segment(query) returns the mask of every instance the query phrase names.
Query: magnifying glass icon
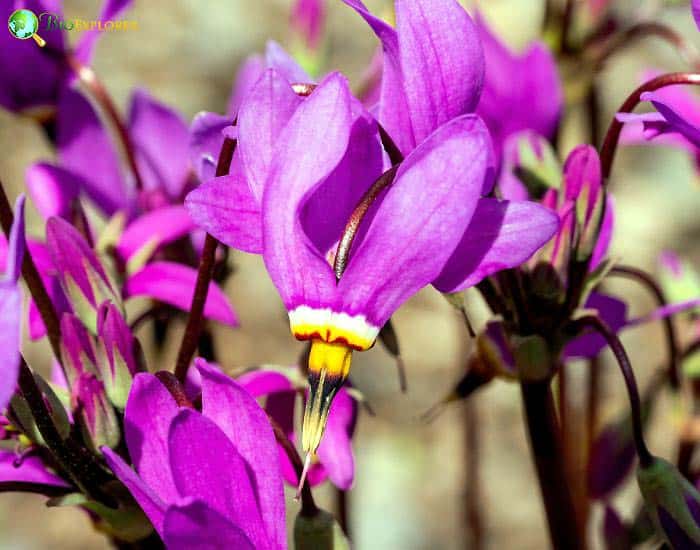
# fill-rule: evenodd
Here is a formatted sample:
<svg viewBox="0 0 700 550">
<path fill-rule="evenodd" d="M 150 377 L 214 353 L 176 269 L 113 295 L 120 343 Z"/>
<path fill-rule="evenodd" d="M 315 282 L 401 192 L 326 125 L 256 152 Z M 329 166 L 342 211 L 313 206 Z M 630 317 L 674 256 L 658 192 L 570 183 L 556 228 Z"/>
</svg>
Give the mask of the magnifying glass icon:
<svg viewBox="0 0 700 550">
<path fill-rule="evenodd" d="M 32 38 L 40 47 L 45 47 L 46 41 L 37 34 L 39 23 L 37 16 L 31 10 L 25 9 L 18 9 L 11 14 L 8 20 L 8 28 L 11 34 L 17 39 L 24 40 Z"/>
</svg>

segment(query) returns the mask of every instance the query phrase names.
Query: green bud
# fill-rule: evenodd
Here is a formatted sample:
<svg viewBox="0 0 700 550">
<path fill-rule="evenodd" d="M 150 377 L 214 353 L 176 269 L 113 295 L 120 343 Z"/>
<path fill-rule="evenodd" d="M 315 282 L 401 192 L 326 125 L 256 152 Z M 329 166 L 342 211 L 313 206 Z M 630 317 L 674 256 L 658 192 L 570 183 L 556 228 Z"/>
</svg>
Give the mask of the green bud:
<svg viewBox="0 0 700 550">
<path fill-rule="evenodd" d="M 545 380 L 552 374 L 550 370 L 551 360 L 551 356 L 547 342 L 540 335 L 532 335 L 524 337 L 516 337 L 512 338 L 513 350 L 516 368 L 522 381 L 531 382 L 536 382 Z"/>
</svg>

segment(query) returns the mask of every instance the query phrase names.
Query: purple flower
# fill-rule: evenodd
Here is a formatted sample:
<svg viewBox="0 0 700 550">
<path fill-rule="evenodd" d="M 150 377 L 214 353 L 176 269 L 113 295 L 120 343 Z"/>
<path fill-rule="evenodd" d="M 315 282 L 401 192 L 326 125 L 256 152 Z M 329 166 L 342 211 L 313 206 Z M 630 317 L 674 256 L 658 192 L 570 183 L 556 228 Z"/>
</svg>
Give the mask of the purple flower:
<svg viewBox="0 0 700 550">
<path fill-rule="evenodd" d="M 291 13 L 291 23 L 296 32 L 304 39 L 306 47 L 312 50 L 316 49 L 319 44 L 326 16 L 326 9 L 325 0 L 296 0 Z"/>
<path fill-rule="evenodd" d="M 3 370 L 0 380 L 0 410 L 4 409 L 9 402 L 15 390 L 19 370 L 20 356 L 20 332 L 22 305 L 20 288 L 18 283 L 26 245 L 25 238 L 24 205 L 25 199 L 24 195 L 20 195 L 15 203 L 14 222 L 10 234 L 4 270 L 4 274 L 0 280 L 0 350 L 2 354 L 0 360 Z"/>
<path fill-rule="evenodd" d="M 528 129 L 548 138 L 552 138 L 557 128 L 563 105 L 563 92 L 555 60 L 545 45 L 540 42 L 532 43 L 524 53 L 518 54 L 509 50 L 489 28 L 483 17 L 477 17 L 476 21 L 485 57 L 485 78 L 480 100 L 476 111 L 483 119 L 491 133 L 497 157 L 501 157 L 504 144 L 509 136 L 517 132 Z"/>
<path fill-rule="evenodd" d="M 39 33 L 46 42 L 45 48 L 40 48 L 32 40 L 18 40 L 8 32 L 0 32 L 0 73 L 4 76 L 0 82 L 0 106 L 13 111 L 23 111 L 31 108 L 56 106 L 62 88 L 68 84 L 72 74 L 68 67 L 66 56 L 70 54 L 65 33 L 54 24 L 49 28 L 44 15 L 39 22 Z M 14 9 L 25 8 L 34 12 L 38 17 L 47 12 L 60 18 L 62 14 L 62 2 L 58 0 L 16 0 L 3 3 L 0 13 L 0 20 L 7 21 Z M 101 31 L 96 29 L 82 33 L 75 49 L 75 56 L 83 63 L 89 64 L 98 38 Z M 120 13 L 131 5 L 131 0 L 105 0 L 99 19 L 105 21 L 115 19 Z"/>
<path fill-rule="evenodd" d="M 617 119 L 625 124 L 621 138 L 622 143 L 633 144 L 642 143 L 652 140 L 656 143 L 682 148 L 692 154 L 697 164 L 700 165 L 700 100 L 686 88 L 682 86 L 671 86 L 652 92 L 644 92 L 640 100 L 650 102 L 656 110 L 651 112 L 639 114 L 631 113 L 617 113 Z M 645 71 L 644 81 L 658 75 L 656 71 Z"/>
<path fill-rule="evenodd" d="M 285 79 L 270 70 L 249 94 L 239 114 L 239 166 L 231 175 L 208 182 L 188 196 L 186 203 L 195 221 L 226 244 L 252 253 L 260 253 L 289 313 L 291 329 L 297 339 L 312 341 L 310 360 L 310 390 L 303 432 L 303 447 L 306 452 L 317 450 L 332 400 L 349 372 L 352 351 L 371 348 L 381 327 L 404 301 L 430 282 L 443 292 L 455 292 L 473 285 L 492 272 L 524 262 L 557 228 L 557 217 L 537 205 L 479 199 L 490 166 L 491 146 L 487 129 L 476 115 L 465 115 L 450 121 L 420 143 L 396 170 L 394 183 L 374 206 L 354 244 L 346 272 L 338 283 L 329 263 L 350 214 L 368 187 L 385 169 L 375 123 L 349 91 L 346 82 L 339 74 L 329 75 L 305 101 L 296 96 Z"/>
<path fill-rule="evenodd" d="M 309 470 L 307 478 L 312 486 L 320 484 L 328 478 L 339 489 L 346 490 L 350 488 L 354 480 L 354 460 L 352 448 L 352 437 L 355 427 L 357 415 L 357 404 L 345 388 L 341 388 L 336 396 L 330 409 L 326 432 L 317 452 L 318 462 L 314 463 Z M 254 371 L 243 375 L 236 380 L 254 397 L 266 397 L 266 411 L 282 428 L 293 443 L 296 439 L 294 421 L 298 392 L 288 377 L 282 373 L 269 371 Z M 280 446 L 280 458 L 283 476 L 288 483 L 296 487 L 299 483 L 298 475 L 285 450 Z"/>
<path fill-rule="evenodd" d="M 102 450 L 110 468 L 127 487 L 149 518 L 169 549 L 216 547 L 271 549 L 286 548 L 285 511 L 283 487 L 275 438 L 264 411 L 242 387 L 205 362 L 198 359 L 197 366 L 202 377 L 202 412 L 180 407 L 156 377 L 149 374 L 137 374 L 125 411 L 125 434 L 128 450 L 136 471 L 132 470 L 121 457 L 107 448 Z"/>
</svg>

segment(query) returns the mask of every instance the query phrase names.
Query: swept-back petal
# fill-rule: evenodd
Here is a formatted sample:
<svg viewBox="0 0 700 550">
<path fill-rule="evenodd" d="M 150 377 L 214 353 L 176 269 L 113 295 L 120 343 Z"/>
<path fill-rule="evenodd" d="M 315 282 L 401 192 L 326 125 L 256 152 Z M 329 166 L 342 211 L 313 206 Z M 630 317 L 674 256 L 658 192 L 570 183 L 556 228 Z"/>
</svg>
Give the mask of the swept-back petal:
<svg viewBox="0 0 700 550">
<path fill-rule="evenodd" d="M 595 292 L 590 295 L 584 308 L 596 310 L 599 317 L 615 332 L 617 332 L 624 327 L 627 321 L 627 304 L 623 301 L 609 295 Z M 590 358 L 594 357 L 607 345 L 605 340 L 600 335 L 593 333 L 586 333 L 572 341 L 564 348 L 564 356 L 568 358 L 573 358 L 577 357 Z"/>
<path fill-rule="evenodd" d="M 147 485 L 127 463 L 116 453 L 107 447 L 102 447 L 101 451 L 109 467 L 116 476 L 127 488 L 152 523 L 158 533 L 163 537 L 163 524 L 167 505 L 153 489 Z M 167 462 L 162 466 L 167 467 Z"/>
<path fill-rule="evenodd" d="M 182 497 L 191 497 L 205 501 L 207 505 L 244 531 L 256 548 L 270 548 L 270 541 L 260 514 L 255 488 L 246 463 L 227 436 L 212 420 L 191 409 L 182 409 L 172 422 L 169 435 L 170 462 L 176 486 Z"/>
<path fill-rule="evenodd" d="M 0 411 L 6 407 L 14 393 L 18 378 L 20 355 L 19 349 L 20 343 L 20 333 L 22 306 L 21 294 L 16 282 L 9 280 L 0 282 L 0 363 L 2 369 L 0 379 Z"/>
<path fill-rule="evenodd" d="M 158 261 L 146 266 L 127 280 L 123 289 L 124 297 L 146 296 L 167 303 L 187 312 L 191 306 L 192 294 L 196 282 L 197 271 L 193 268 L 172 262 Z M 235 327 L 238 323 L 236 315 L 226 296 L 219 286 L 213 282 L 210 285 L 204 309 L 204 317 Z"/>
<path fill-rule="evenodd" d="M 31 165 L 25 172 L 26 185 L 32 201 L 41 215 L 45 219 L 55 216 L 66 218 L 70 216 L 72 202 L 78 197 L 80 190 L 84 188 L 84 179 L 70 171 L 48 163 L 41 162 Z"/>
<path fill-rule="evenodd" d="M 265 62 L 262 55 L 255 54 L 245 58 L 235 76 L 227 108 L 227 114 L 232 117 L 236 116 L 242 102 L 253 86 L 261 76 L 265 68 Z"/>
<path fill-rule="evenodd" d="M 314 81 L 290 54 L 285 51 L 280 44 L 272 40 L 266 43 L 265 56 L 266 67 L 278 71 L 290 84 L 295 83 L 310 83 Z"/>
<path fill-rule="evenodd" d="M 134 253 L 138 251 L 147 243 L 154 243 L 157 248 L 177 240 L 186 235 L 196 226 L 185 207 L 181 205 L 174 205 L 160 208 L 144 214 L 129 224 L 122 234 L 116 247 L 117 251 L 124 260 L 128 260 Z"/>
<path fill-rule="evenodd" d="M 296 110 L 280 137 L 275 158 L 263 195 L 263 236 L 265 247 L 263 256 L 269 273 L 289 311 L 301 304 L 313 305 L 330 300 L 335 294 L 335 277 L 327 261 L 314 247 L 304 232 L 297 212 L 306 199 L 336 167 L 346 152 L 351 126 L 350 94 L 347 83 L 343 77 L 334 72 Z"/>
<path fill-rule="evenodd" d="M 518 266 L 527 260 L 554 235 L 559 225 L 558 215 L 548 209 L 532 202 L 519 202 L 499 201 L 495 199 L 480 199 L 470 223 L 457 247 L 433 285 L 442 292 L 456 292 L 477 284 L 485 277 L 500 270 Z"/>
<path fill-rule="evenodd" d="M 477 206 L 489 158 L 490 139 L 487 128 L 476 115 L 465 115 L 443 126 L 425 141 L 404 161 L 370 225 L 365 238 L 351 255 L 347 269 L 338 286 L 343 305 L 342 310 L 350 315 L 363 314 L 375 327 L 381 327 L 402 303 L 437 277 L 461 240 Z"/>
<path fill-rule="evenodd" d="M 240 550 L 256 550 L 255 546 L 241 529 L 211 508 L 203 501 L 195 499 L 184 499 L 180 504 L 169 507 L 165 515 L 163 533 L 163 539 L 168 549 L 173 550 L 214 550 L 228 548 Z"/>
<path fill-rule="evenodd" d="M 92 184 L 85 189 L 86 194 L 108 215 L 114 214 L 117 210 L 126 208 L 131 194 L 125 185 L 118 158 L 115 151 L 114 145 L 90 103 L 79 92 L 67 87 L 60 96 L 59 113 L 57 125 L 57 143 L 59 158 L 63 167 L 71 170 Z"/>
<path fill-rule="evenodd" d="M 379 104 L 379 120 L 392 137 L 399 148 L 404 154 L 408 154 L 416 144 L 406 99 L 399 49 L 399 42 L 396 30 L 381 19 L 371 14 L 360 0 L 343 0 L 345 4 L 353 8 L 365 20 L 381 42 L 383 54 L 382 59 L 383 64 Z"/>
<path fill-rule="evenodd" d="M 357 413 L 357 404 L 344 387 L 338 391 L 331 407 L 324 437 L 317 451 L 318 456 L 330 479 L 336 487 L 342 490 L 347 490 L 352 486 L 354 479 L 354 459 L 351 438 L 355 425 Z"/>
<path fill-rule="evenodd" d="M 191 165 L 200 181 L 208 181 L 215 177 L 216 166 L 218 158 L 224 139 L 223 130 L 228 127 L 232 126 L 233 118 L 209 112 L 200 112 L 194 118 L 190 126 L 189 156 Z"/>
<path fill-rule="evenodd" d="M 283 129 L 302 100 L 292 89 L 288 80 L 275 70 L 266 70 L 253 87 L 240 107 L 238 125 L 240 136 L 239 145 L 240 157 L 248 183 L 254 196 L 260 201 L 263 194 L 263 187 L 269 174 L 276 144 Z"/>
<path fill-rule="evenodd" d="M 396 14 L 399 51 L 405 91 L 415 142 L 419 143 L 448 121 L 459 116 L 473 111 L 478 103 L 484 79 L 484 56 L 476 27 L 468 14 L 456 0 L 413 0 L 396 2 Z"/>
<path fill-rule="evenodd" d="M 0 484 L 9 482 L 19 484 L 36 484 L 67 488 L 71 487 L 68 483 L 58 476 L 49 471 L 47 467 L 39 457 L 31 455 L 19 458 L 16 452 L 8 450 L 0 450 Z"/>
<path fill-rule="evenodd" d="M 179 494 L 175 487 L 168 460 L 168 444 L 167 439 L 171 422 L 180 409 L 171 395 L 159 380 L 153 374 L 139 373 L 134 379 L 125 410 L 124 429 L 126 442 L 132 462 L 141 477 L 165 503 L 174 503 Z"/>
<path fill-rule="evenodd" d="M 150 96 L 145 90 L 137 89 L 132 95 L 128 117 L 130 134 L 134 145 L 137 164 L 146 189 L 163 189 L 172 199 L 180 199 L 189 175 L 189 143 L 190 139 L 188 126 L 180 114 L 170 107 Z"/>
<path fill-rule="evenodd" d="M 284 494 L 275 436 L 265 412 L 245 389 L 219 370 L 212 367 L 204 360 L 199 359 L 195 362 L 202 379 L 202 414 L 213 420 L 228 437 L 247 465 L 252 478 L 251 480 L 256 493 L 261 516 L 270 537 L 280 547 L 285 544 L 286 539 Z"/>
<path fill-rule="evenodd" d="M 263 249 L 262 234 L 262 216 L 259 202 L 252 193 L 240 169 L 240 162 L 232 174 L 213 179 L 203 184 L 188 194 L 185 205 L 192 219 L 200 227 L 228 246 L 248 253 L 261 254 Z"/>
</svg>

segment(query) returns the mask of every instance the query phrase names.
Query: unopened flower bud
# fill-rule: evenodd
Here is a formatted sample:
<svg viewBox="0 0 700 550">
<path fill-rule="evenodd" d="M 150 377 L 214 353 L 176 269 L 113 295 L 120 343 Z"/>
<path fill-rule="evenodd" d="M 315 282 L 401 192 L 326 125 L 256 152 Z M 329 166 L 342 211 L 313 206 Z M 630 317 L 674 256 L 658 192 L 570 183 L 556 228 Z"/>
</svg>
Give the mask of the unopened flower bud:
<svg viewBox="0 0 700 550">
<path fill-rule="evenodd" d="M 77 381 L 74 395 L 77 407 L 80 414 L 85 439 L 89 442 L 93 449 L 96 450 L 103 446 L 114 448 L 118 445 L 121 437 L 119 425 L 114 409 L 107 397 L 104 385 L 96 376 L 90 373 L 82 373 Z"/>
<path fill-rule="evenodd" d="M 113 405 L 122 410 L 125 406 L 133 378 L 138 369 L 135 358 L 134 338 L 129 328 L 121 314 L 113 304 L 109 303 L 102 306 L 98 318 L 98 357 L 97 366 L 108 396 Z"/>
</svg>

